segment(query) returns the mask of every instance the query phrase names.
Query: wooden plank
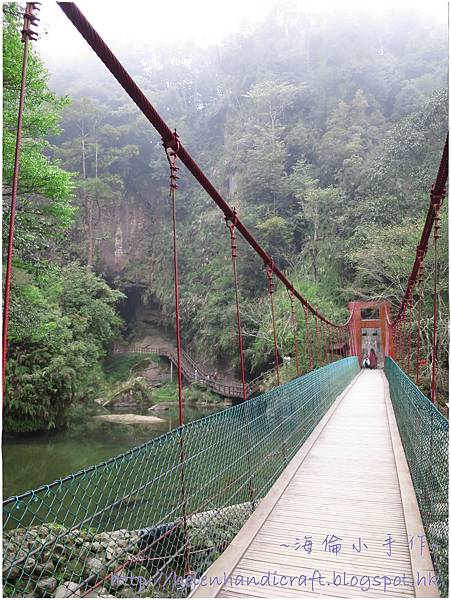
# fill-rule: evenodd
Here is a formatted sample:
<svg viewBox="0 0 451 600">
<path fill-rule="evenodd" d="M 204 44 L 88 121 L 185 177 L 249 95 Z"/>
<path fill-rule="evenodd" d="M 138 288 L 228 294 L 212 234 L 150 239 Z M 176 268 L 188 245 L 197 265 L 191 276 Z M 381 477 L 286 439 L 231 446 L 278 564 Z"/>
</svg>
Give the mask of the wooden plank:
<svg viewBox="0 0 451 600">
<path fill-rule="evenodd" d="M 234 538 L 225 551 L 207 570 L 206 575 L 211 576 L 217 573 L 230 572 L 233 567 L 239 560 L 261 527 L 290 482 L 292 478 L 306 457 L 319 436 L 348 392 L 358 381 L 361 375 L 360 373 L 336 400 L 315 428 L 312 433 L 276 481 L 266 496 L 260 503 L 247 522 Z M 219 593 L 221 586 L 199 586 L 192 591 L 189 597 L 214 597 Z"/>
<path fill-rule="evenodd" d="M 436 586 L 418 586 L 415 574 L 431 573 L 430 555 L 420 561 L 408 544 L 410 536 L 424 534 L 413 489 L 409 488 L 408 469 L 402 462 L 403 455 L 383 372 L 364 370 L 334 404 L 223 554 L 205 573 L 206 577 L 219 577 L 212 585 L 200 585 L 191 593 L 190 597 L 318 597 L 392 597 L 421 595 L 436 596 Z M 300 587 L 265 586 L 259 581 L 264 574 L 275 571 L 294 578 L 302 573 L 307 577 L 318 571 L 329 583 L 314 590 Z M 373 583 L 384 576 L 393 580 L 404 577 L 401 585 L 393 585 L 385 591 L 375 585 L 365 591 L 356 586 L 334 585 L 333 575 L 345 572 L 358 578 L 369 577 Z M 337 554 L 326 553 L 321 545 L 328 534 L 341 538 L 342 547 Z M 295 549 L 296 537 L 302 540 L 309 534 L 314 544 L 311 554 Z M 233 577 L 257 577 L 241 586 L 234 586 L 222 580 L 229 576 Z M 387 556 L 387 541 L 390 535 L 393 541 L 392 556 Z M 351 546 L 360 542 L 368 546 L 357 553 Z"/>
</svg>

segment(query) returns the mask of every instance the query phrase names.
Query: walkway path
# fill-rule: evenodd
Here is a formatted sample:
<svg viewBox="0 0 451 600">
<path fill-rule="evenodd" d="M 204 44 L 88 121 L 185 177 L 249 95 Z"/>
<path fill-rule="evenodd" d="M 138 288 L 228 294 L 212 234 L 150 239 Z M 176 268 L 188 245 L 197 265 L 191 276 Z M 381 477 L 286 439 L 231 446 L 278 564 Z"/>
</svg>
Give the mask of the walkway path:
<svg viewBox="0 0 451 600">
<path fill-rule="evenodd" d="M 194 360 L 186 351 L 182 350 L 181 355 L 181 368 L 183 376 L 190 382 L 197 382 L 211 389 L 219 395 L 232 398 L 243 398 L 242 382 L 230 378 L 214 377 L 213 372 L 203 365 L 195 362 Z M 177 369 L 177 350 L 168 344 L 154 345 L 137 342 L 127 346 L 115 345 L 112 352 L 116 354 L 133 353 L 137 353 L 154 354 L 168 358 Z M 275 368 L 271 370 L 263 373 L 259 376 L 246 384 L 246 395 L 248 399 L 254 394 L 262 391 L 261 388 L 264 378 L 275 372 Z"/>
<path fill-rule="evenodd" d="M 428 547 L 421 548 L 424 532 L 410 476 L 396 425 L 385 376 L 381 370 L 364 370 L 353 382 L 331 408 L 245 525 L 222 555 L 210 568 L 192 596 L 197 597 L 356 597 L 438 596 L 437 587 L 427 579 L 433 572 Z M 342 585 L 345 572 L 349 584 L 353 575 L 352 585 Z M 312 543 L 311 552 L 307 552 L 309 539 Z M 271 576 L 275 571 L 279 577 L 278 581 Z"/>
</svg>

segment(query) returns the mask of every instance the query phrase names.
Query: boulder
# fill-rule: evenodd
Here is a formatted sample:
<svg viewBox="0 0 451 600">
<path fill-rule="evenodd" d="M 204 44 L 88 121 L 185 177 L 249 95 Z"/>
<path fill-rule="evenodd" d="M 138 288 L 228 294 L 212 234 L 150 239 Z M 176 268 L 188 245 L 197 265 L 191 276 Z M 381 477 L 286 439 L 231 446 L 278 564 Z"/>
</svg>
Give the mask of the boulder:
<svg viewBox="0 0 451 600">
<path fill-rule="evenodd" d="M 42 564 L 37 564 L 35 569 L 35 573 L 43 575 L 52 575 L 55 571 L 55 566 L 54 564 L 50 559 Z"/>
<path fill-rule="evenodd" d="M 94 542 L 90 544 L 90 548 L 93 553 L 98 553 L 102 551 L 103 547 L 101 543 L 97 541 Z"/>
<path fill-rule="evenodd" d="M 164 420 L 154 416 L 149 416 L 133 414 L 110 414 L 108 415 L 98 415 L 93 418 L 97 419 L 102 420 L 107 422 L 125 424 L 147 424 L 164 423 Z"/>
<path fill-rule="evenodd" d="M 32 573 L 36 566 L 36 561 L 34 558 L 30 557 L 25 562 L 23 566 L 23 571 L 28 574 Z"/>
<path fill-rule="evenodd" d="M 21 570 L 17 565 L 11 567 L 11 563 L 10 562 L 6 563 L 4 561 L 2 570 L 3 574 L 3 578 L 4 578 L 11 582 L 12 581 L 16 580 L 22 571 Z"/>
<path fill-rule="evenodd" d="M 91 557 L 87 560 L 84 571 L 84 576 L 87 580 L 88 585 L 92 585 L 94 583 L 99 579 L 105 578 L 108 572 L 106 566 L 102 562 L 102 561 L 95 557 Z"/>
<path fill-rule="evenodd" d="M 54 577 L 49 577 L 47 578 L 41 579 L 36 582 L 35 587 L 36 593 L 40 596 L 47 596 L 55 591 L 57 587 L 57 579 Z"/>
<path fill-rule="evenodd" d="M 54 596 L 55 598 L 74 597 L 81 597 L 81 589 L 78 589 L 80 584 L 70 581 L 65 582 L 57 588 Z"/>
<path fill-rule="evenodd" d="M 170 407 L 176 405 L 173 403 L 159 403 L 152 406 L 148 409 L 148 412 L 161 412 L 168 411 Z"/>
</svg>

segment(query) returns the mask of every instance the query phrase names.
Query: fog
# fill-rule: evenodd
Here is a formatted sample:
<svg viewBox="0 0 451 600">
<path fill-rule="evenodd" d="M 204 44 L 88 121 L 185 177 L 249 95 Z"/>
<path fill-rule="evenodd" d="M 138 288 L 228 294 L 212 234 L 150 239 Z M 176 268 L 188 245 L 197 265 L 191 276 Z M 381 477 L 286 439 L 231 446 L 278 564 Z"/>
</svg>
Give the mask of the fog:
<svg viewBox="0 0 451 600">
<path fill-rule="evenodd" d="M 233 0 L 214 2 L 207 0 L 181 0 L 149 2 L 138 0 L 126 3 L 115 0 L 94 2 L 83 0 L 76 3 L 91 23 L 115 52 L 131 55 L 134 49 L 142 51 L 146 47 L 168 47 L 184 42 L 202 46 L 219 43 L 224 38 L 238 32 L 250 31 L 277 6 L 289 7 L 320 19 L 332 15 L 338 26 L 349 18 L 360 20 L 364 23 L 371 19 L 386 15 L 404 15 L 408 18 L 416 14 L 423 15 L 432 23 L 447 23 L 449 3 L 444 0 L 386 0 L 372 3 L 353 0 L 331 2 L 327 0 L 301 0 L 297 2 L 282 2 L 278 0 Z M 41 8 L 39 49 L 50 71 L 58 71 L 74 60 L 79 64 L 92 61 L 92 52 L 55 2 L 44 1 Z"/>
</svg>

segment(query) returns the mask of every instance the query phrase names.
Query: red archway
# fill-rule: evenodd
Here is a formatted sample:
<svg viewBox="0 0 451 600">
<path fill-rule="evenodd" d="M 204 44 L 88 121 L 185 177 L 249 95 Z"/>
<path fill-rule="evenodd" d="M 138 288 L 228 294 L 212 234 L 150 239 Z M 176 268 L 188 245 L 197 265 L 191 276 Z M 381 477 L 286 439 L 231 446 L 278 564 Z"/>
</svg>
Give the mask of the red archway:
<svg viewBox="0 0 451 600">
<path fill-rule="evenodd" d="M 348 306 L 352 316 L 349 325 L 352 338 L 352 346 L 359 360 L 359 364 L 362 364 L 363 359 L 362 344 L 363 330 L 368 329 L 380 330 L 380 340 L 382 356 L 377 358 L 383 359 L 387 356 L 393 356 L 393 351 L 391 329 L 389 324 L 390 312 L 390 302 L 386 301 L 355 301 L 349 303 Z"/>
</svg>

